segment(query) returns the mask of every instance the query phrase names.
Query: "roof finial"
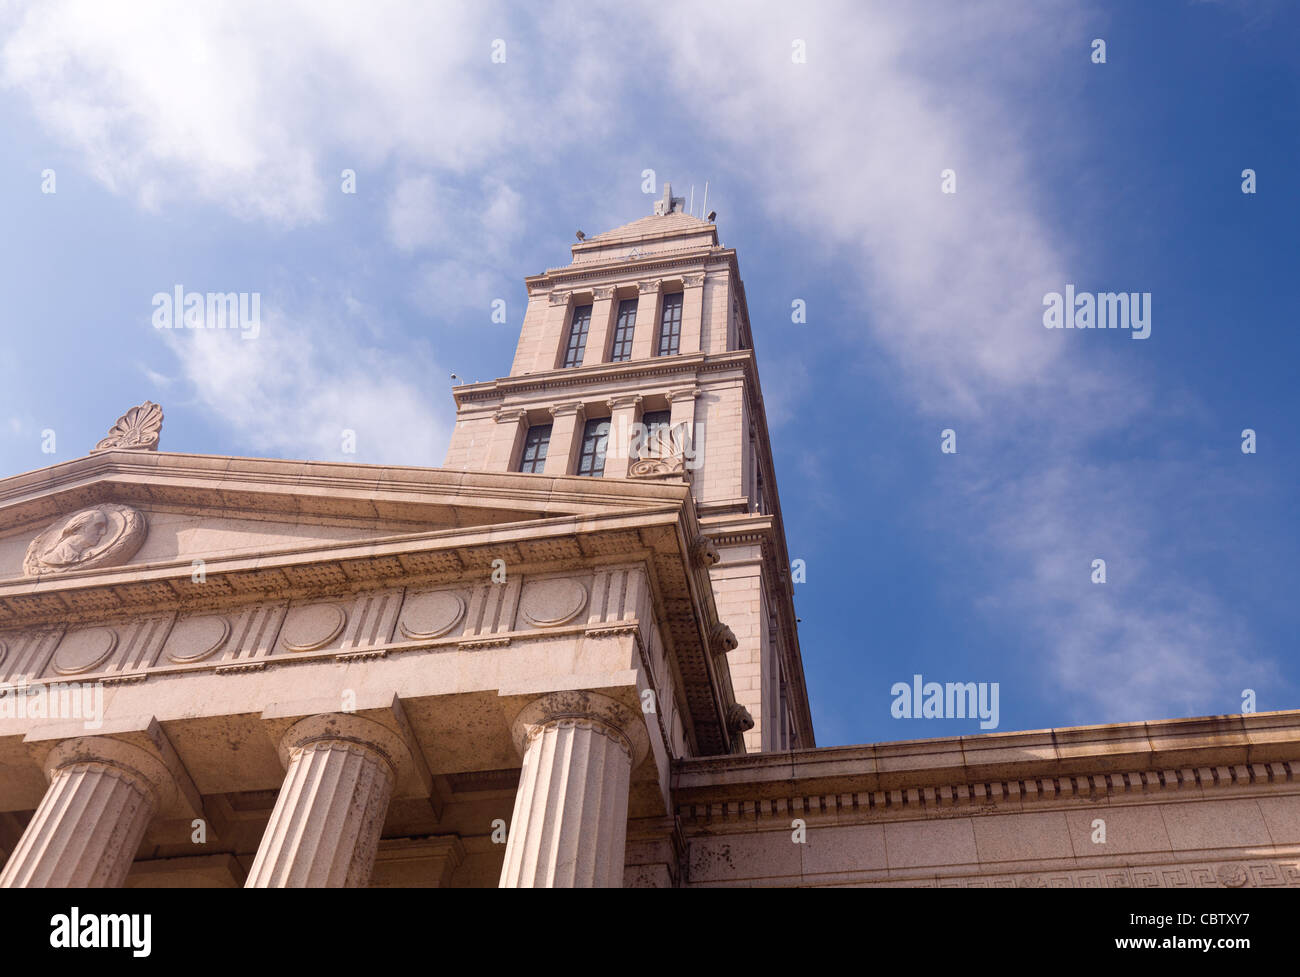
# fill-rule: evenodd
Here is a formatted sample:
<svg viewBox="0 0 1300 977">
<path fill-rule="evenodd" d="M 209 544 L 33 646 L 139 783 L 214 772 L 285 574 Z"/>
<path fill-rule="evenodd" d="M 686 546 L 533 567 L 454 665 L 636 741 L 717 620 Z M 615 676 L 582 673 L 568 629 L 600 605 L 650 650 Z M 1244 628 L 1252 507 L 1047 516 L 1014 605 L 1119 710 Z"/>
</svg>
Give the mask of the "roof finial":
<svg viewBox="0 0 1300 977">
<path fill-rule="evenodd" d="M 93 451 L 116 449 L 145 450 L 157 451 L 163 418 L 162 408 L 158 405 L 146 400 L 143 404 L 133 408 L 120 417 L 104 439 L 97 443 Z"/>
<path fill-rule="evenodd" d="M 671 191 L 671 183 L 665 181 L 663 198 L 654 205 L 654 215 L 665 215 L 676 212 L 682 212 L 685 207 L 685 197 L 673 197 Z"/>
</svg>

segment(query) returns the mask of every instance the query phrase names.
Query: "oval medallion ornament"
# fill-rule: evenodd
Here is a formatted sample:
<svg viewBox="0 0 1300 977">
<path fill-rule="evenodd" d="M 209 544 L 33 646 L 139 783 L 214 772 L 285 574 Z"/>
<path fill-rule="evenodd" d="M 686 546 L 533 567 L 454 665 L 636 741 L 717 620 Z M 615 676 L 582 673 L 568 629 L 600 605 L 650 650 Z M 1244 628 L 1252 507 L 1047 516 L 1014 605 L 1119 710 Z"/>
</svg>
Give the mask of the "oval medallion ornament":
<svg viewBox="0 0 1300 977">
<path fill-rule="evenodd" d="M 446 592 L 435 592 L 412 595 L 405 603 L 399 628 L 405 637 L 416 640 L 437 638 L 451 631 L 460 620 L 465 610 L 465 601 L 457 594 Z"/>
<path fill-rule="evenodd" d="M 587 592 L 583 585 L 571 579 L 558 578 L 529 582 L 524 588 L 520 603 L 521 614 L 529 623 L 539 627 L 550 627 L 562 625 L 573 619 L 582 611 L 587 599 Z"/>
<path fill-rule="evenodd" d="M 24 563 L 24 572 L 29 576 L 117 566 L 125 563 L 133 557 L 143 543 L 147 532 L 147 525 L 144 515 L 136 509 L 116 504 L 101 504 L 69 515 L 54 523 L 34 539 L 28 548 Z"/>
<path fill-rule="evenodd" d="M 291 610 L 282 631 L 281 642 L 286 649 L 296 652 L 313 651 L 327 646 L 338 637 L 346 623 L 346 613 L 338 604 L 317 604 L 297 607 Z"/>
<path fill-rule="evenodd" d="M 119 636 L 112 629 L 100 627 L 70 633 L 62 640 L 53 659 L 53 666 L 56 672 L 66 675 L 87 672 L 104 663 L 116 648 Z"/>
<path fill-rule="evenodd" d="M 171 661 L 184 664 L 200 661 L 218 651 L 225 643 L 231 631 L 228 620 L 218 616 L 200 616 L 180 620 L 173 629 L 167 640 L 168 657 Z"/>
</svg>

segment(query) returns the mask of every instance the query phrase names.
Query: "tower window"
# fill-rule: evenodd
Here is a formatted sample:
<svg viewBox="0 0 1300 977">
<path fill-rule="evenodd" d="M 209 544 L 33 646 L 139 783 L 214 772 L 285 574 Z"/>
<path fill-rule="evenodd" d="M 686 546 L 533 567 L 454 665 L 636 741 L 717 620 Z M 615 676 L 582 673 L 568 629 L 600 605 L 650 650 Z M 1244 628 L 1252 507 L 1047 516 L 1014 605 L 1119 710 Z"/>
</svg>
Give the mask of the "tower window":
<svg viewBox="0 0 1300 977">
<path fill-rule="evenodd" d="M 526 435 L 524 448 L 519 468 L 521 473 L 543 473 L 552 430 L 552 424 L 531 426 Z"/>
<path fill-rule="evenodd" d="M 592 309 L 592 305 L 576 306 L 569 332 L 563 364 L 565 368 L 581 366 L 584 357 L 585 347 L 589 330 Z"/>
<path fill-rule="evenodd" d="M 577 474 L 581 476 L 602 477 L 604 473 L 606 451 L 610 426 L 609 419 L 593 419 L 587 421 L 584 428 L 581 450 L 578 465 Z"/>
<path fill-rule="evenodd" d="M 659 428 L 664 427 L 669 427 L 671 424 L 671 411 L 667 410 L 659 411 L 645 412 L 642 418 L 642 423 L 646 430 L 648 437 L 653 437 Z"/>
<path fill-rule="evenodd" d="M 637 299 L 625 299 L 620 302 L 611 353 L 611 362 L 624 361 L 630 359 L 632 354 L 632 346 L 636 317 Z"/>
<path fill-rule="evenodd" d="M 681 292 L 664 295 L 657 355 L 662 356 L 678 354 L 680 346 L 683 295 Z"/>
<path fill-rule="evenodd" d="M 661 433 L 666 433 L 665 429 L 669 429 L 671 425 L 671 411 L 666 410 L 662 411 L 645 412 L 642 416 L 641 422 L 645 431 L 645 441 L 646 449 L 653 455 L 658 449 L 658 439 Z"/>
</svg>

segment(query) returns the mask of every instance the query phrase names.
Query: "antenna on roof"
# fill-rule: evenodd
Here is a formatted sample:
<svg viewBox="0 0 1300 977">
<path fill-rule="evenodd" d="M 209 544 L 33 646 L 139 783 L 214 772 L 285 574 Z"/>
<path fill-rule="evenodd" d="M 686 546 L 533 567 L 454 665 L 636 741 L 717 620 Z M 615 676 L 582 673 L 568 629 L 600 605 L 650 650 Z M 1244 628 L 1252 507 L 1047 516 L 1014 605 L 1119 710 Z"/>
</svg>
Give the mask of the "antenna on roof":
<svg viewBox="0 0 1300 977">
<path fill-rule="evenodd" d="M 694 185 L 691 185 L 690 202 L 688 211 L 691 216 L 694 216 L 693 199 L 694 201 Z"/>
<path fill-rule="evenodd" d="M 702 214 L 707 213 L 707 201 L 708 185 L 708 181 L 706 181 L 703 199 L 701 212 Z"/>
</svg>

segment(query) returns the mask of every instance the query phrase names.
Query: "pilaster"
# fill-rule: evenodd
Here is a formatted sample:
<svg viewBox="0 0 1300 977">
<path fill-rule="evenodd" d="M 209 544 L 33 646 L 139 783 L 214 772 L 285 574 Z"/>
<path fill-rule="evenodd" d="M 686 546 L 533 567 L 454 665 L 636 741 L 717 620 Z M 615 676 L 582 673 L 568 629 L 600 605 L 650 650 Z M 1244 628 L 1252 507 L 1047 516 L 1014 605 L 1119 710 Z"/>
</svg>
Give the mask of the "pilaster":
<svg viewBox="0 0 1300 977">
<path fill-rule="evenodd" d="M 627 477 L 630 460 L 630 445 L 633 427 L 640 419 L 643 397 L 639 395 L 626 395 L 610 398 L 607 402 L 611 415 L 610 434 L 607 445 L 604 477 L 621 478 Z"/>
<path fill-rule="evenodd" d="M 658 338 L 661 284 L 660 280 L 642 280 L 637 283 L 639 292 L 637 309 L 636 328 L 633 340 L 632 359 L 637 360 L 647 359 L 654 355 Z"/>
<path fill-rule="evenodd" d="M 581 429 L 585 421 L 585 410 L 583 404 L 576 402 L 554 405 L 549 409 L 553 419 L 551 437 L 544 472 L 548 475 L 566 475 L 573 471 L 576 453 L 581 435 Z"/>
<path fill-rule="evenodd" d="M 703 288 L 705 276 L 703 273 L 683 275 L 682 331 L 679 349 L 681 353 L 693 353 L 700 352 L 702 348 Z"/>
</svg>

